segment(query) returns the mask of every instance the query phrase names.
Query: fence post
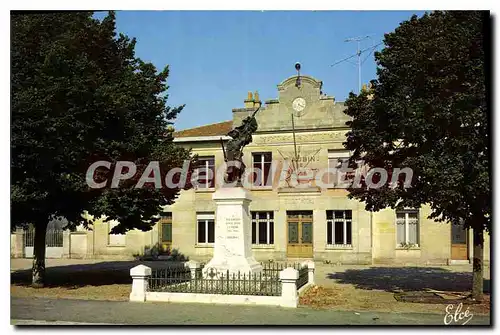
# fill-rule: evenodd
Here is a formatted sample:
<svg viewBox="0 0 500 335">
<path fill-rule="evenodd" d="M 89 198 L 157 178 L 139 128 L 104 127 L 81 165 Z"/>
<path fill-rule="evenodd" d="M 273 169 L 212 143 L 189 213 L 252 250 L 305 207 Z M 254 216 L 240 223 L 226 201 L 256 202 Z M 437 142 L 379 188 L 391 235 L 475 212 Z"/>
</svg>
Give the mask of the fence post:
<svg viewBox="0 0 500 335">
<path fill-rule="evenodd" d="M 130 294 L 130 301 L 143 302 L 146 300 L 146 293 L 148 290 L 148 280 L 151 275 L 151 268 L 141 264 L 135 267 L 130 270 L 130 274 L 133 280 L 132 285 L 132 291 Z"/>
<path fill-rule="evenodd" d="M 200 267 L 200 264 L 197 262 L 193 260 L 191 260 L 189 261 L 184 263 L 185 267 L 188 267 L 190 270 L 192 280 L 196 278 L 197 271 Z"/>
<path fill-rule="evenodd" d="M 309 285 L 313 285 L 315 283 L 314 280 L 315 265 L 314 261 L 309 260 L 302 263 L 302 266 L 306 266 L 308 269 L 308 283 Z"/>
<path fill-rule="evenodd" d="M 85 231 L 86 235 L 86 241 L 87 249 L 86 253 L 85 258 L 90 259 L 94 259 L 95 257 L 95 237 L 96 237 L 95 233 L 96 225 L 93 225 L 92 230 Z"/>
<path fill-rule="evenodd" d="M 71 258 L 71 231 L 68 229 L 67 229 L 63 231 L 63 258 Z"/>
<path fill-rule="evenodd" d="M 291 307 L 296 308 L 298 305 L 298 301 L 299 299 L 297 291 L 297 286 L 296 282 L 299 277 L 299 272 L 293 268 L 289 267 L 279 272 L 279 278 L 281 282 L 282 288 L 282 300 L 281 307 Z"/>
</svg>

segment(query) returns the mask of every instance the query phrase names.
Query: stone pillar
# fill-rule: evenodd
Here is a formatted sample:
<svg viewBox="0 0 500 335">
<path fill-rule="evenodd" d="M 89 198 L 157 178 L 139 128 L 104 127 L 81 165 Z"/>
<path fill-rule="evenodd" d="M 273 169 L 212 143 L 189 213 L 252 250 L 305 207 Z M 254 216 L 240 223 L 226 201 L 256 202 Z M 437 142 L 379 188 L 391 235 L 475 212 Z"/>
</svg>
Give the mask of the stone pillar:
<svg viewBox="0 0 500 335">
<path fill-rule="evenodd" d="M 95 233 L 96 225 L 94 224 L 91 230 L 86 231 L 87 243 L 87 252 L 85 257 L 88 259 L 94 259 L 95 257 Z"/>
<path fill-rule="evenodd" d="M 190 270 L 192 280 L 193 279 L 197 278 L 196 277 L 197 270 L 200 268 L 200 264 L 197 262 L 193 260 L 191 260 L 189 261 L 184 263 L 185 267 L 189 268 Z"/>
<path fill-rule="evenodd" d="M 279 278 L 281 282 L 282 286 L 282 300 L 281 307 L 291 307 L 296 308 L 298 305 L 299 296 L 298 298 L 297 286 L 296 282 L 299 277 L 299 272 L 293 268 L 289 267 L 279 272 Z"/>
<path fill-rule="evenodd" d="M 246 274 L 251 273 L 257 273 L 261 271 L 262 267 L 260 263 L 256 261 L 252 253 L 251 244 L 251 219 L 249 209 L 249 205 L 251 201 L 251 194 L 242 187 L 221 187 L 213 194 L 213 198 L 216 204 L 216 220 L 214 248 L 213 257 L 203 269 L 204 277 L 212 269 L 219 273 L 235 273 L 239 271 Z"/>
<path fill-rule="evenodd" d="M 63 231 L 63 258 L 71 258 L 71 233 L 69 229 Z"/>
<path fill-rule="evenodd" d="M 23 258 L 25 253 L 24 252 L 24 246 L 25 248 L 24 241 L 24 237 L 25 231 L 21 228 L 17 228 L 14 234 L 13 257 L 16 258 Z"/>
<path fill-rule="evenodd" d="M 130 301 L 143 302 L 146 300 L 146 293 L 148 289 L 148 280 L 151 275 L 151 268 L 141 264 L 135 267 L 130 270 L 130 274 L 133 280 L 132 285 L 132 291 L 130 294 Z"/>
<path fill-rule="evenodd" d="M 11 232 L 10 237 L 10 257 L 13 258 L 16 256 L 16 234 Z"/>
<path fill-rule="evenodd" d="M 309 260 L 302 263 L 303 266 L 307 266 L 308 270 L 308 284 L 314 284 L 314 277 L 315 265 L 314 261 Z"/>
</svg>

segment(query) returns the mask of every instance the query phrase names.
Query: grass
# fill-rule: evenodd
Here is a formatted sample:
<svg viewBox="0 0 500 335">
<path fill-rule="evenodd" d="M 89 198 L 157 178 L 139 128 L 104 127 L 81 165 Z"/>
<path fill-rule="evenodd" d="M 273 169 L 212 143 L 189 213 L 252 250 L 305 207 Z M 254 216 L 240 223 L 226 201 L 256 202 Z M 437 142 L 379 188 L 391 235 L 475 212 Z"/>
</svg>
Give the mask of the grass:
<svg viewBox="0 0 500 335">
<path fill-rule="evenodd" d="M 15 270 L 11 273 L 11 295 L 18 297 L 35 297 L 52 298 L 75 299 L 122 301 L 128 301 L 131 288 L 132 280 L 130 276 L 130 269 L 135 266 L 141 263 L 137 261 L 104 261 L 99 263 L 73 264 L 67 264 L 56 266 L 47 266 L 46 273 L 45 287 L 41 288 L 35 288 L 31 287 L 31 271 L 28 267 Z M 155 263 L 141 262 L 149 266 L 154 267 Z M 155 262 L 160 266 L 165 263 L 159 262 Z"/>
<path fill-rule="evenodd" d="M 340 310 L 347 311 L 371 311 L 386 312 L 409 313 L 435 313 L 445 315 L 445 309 L 448 303 L 439 304 L 433 303 L 413 303 L 397 301 L 394 297 L 394 293 L 380 290 L 370 290 L 355 288 L 351 285 L 341 284 L 331 284 L 327 286 L 312 286 L 302 293 L 300 297 L 300 305 L 306 306 L 318 309 Z M 484 301 L 480 304 L 467 305 L 473 314 L 489 314 L 490 310 L 490 294 L 484 294 Z M 464 305 L 463 311 L 466 310 Z"/>
<path fill-rule="evenodd" d="M 18 297 L 35 297 L 52 298 L 75 299 L 105 300 L 118 301 L 128 301 L 131 288 L 131 278 L 128 272 L 115 269 L 96 269 L 69 271 L 65 271 L 59 268 L 46 268 L 46 286 L 42 288 L 34 288 L 30 286 L 31 274 L 29 270 L 18 271 L 11 274 L 11 295 Z"/>
<path fill-rule="evenodd" d="M 300 303 L 314 308 L 326 308 L 334 310 L 368 311 L 422 313 L 435 313 L 445 315 L 445 309 L 448 303 L 439 304 L 433 303 L 416 303 L 397 301 L 394 296 L 397 293 L 440 291 L 452 293 L 456 291 L 466 293 L 472 288 L 472 273 L 471 265 L 461 266 L 431 266 L 345 265 L 339 266 L 335 265 L 317 264 L 315 273 L 316 287 L 310 288 L 303 293 L 300 298 Z M 490 280 L 489 267 L 485 266 L 484 271 L 484 283 L 485 291 L 484 300 L 481 304 L 467 305 L 473 314 L 489 314 L 490 308 Z"/>
<path fill-rule="evenodd" d="M 128 301 L 131 288 L 131 285 L 121 284 L 117 284 L 101 286 L 86 286 L 73 288 L 65 287 L 52 287 L 36 288 L 13 284 L 11 287 L 11 296 L 20 297 L 36 297 L 43 298 L 66 299 L 102 300 L 113 301 Z"/>
</svg>

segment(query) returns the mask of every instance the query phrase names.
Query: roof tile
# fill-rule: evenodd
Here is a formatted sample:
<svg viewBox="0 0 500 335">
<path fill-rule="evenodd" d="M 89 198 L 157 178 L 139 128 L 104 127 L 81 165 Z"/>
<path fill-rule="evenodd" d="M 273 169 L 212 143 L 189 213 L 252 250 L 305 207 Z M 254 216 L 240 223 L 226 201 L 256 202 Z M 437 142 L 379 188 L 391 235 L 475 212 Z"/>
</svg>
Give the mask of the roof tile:
<svg viewBox="0 0 500 335">
<path fill-rule="evenodd" d="M 232 128 L 233 123 L 231 119 L 230 121 L 226 121 L 197 127 L 174 132 L 173 135 L 174 138 L 185 137 L 212 136 L 222 136 L 227 134 Z"/>
</svg>

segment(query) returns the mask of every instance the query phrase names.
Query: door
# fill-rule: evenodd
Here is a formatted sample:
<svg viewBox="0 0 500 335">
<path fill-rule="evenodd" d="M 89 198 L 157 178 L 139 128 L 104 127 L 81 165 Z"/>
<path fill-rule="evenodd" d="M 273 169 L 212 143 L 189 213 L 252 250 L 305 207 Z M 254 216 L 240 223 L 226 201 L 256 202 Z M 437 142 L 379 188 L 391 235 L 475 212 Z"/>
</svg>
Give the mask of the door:
<svg viewBox="0 0 500 335">
<path fill-rule="evenodd" d="M 159 253 L 170 253 L 172 246 L 172 214 L 167 212 L 163 212 L 161 216 L 159 223 L 160 244 L 160 248 Z"/>
<path fill-rule="evenodd" d="M 463 225 L 459 225 L 451 224 L 451 260 L 467 260 L 468 258 L 467 230 L 465 229 Z"/>
<path fill-rule="evenodd" d="M 312 211 L 289 211 L 287 214 L 287 238 L 288 242 L 287 247 L 287 258 L 313 258 L 313 215 Z"/>
</svg>

